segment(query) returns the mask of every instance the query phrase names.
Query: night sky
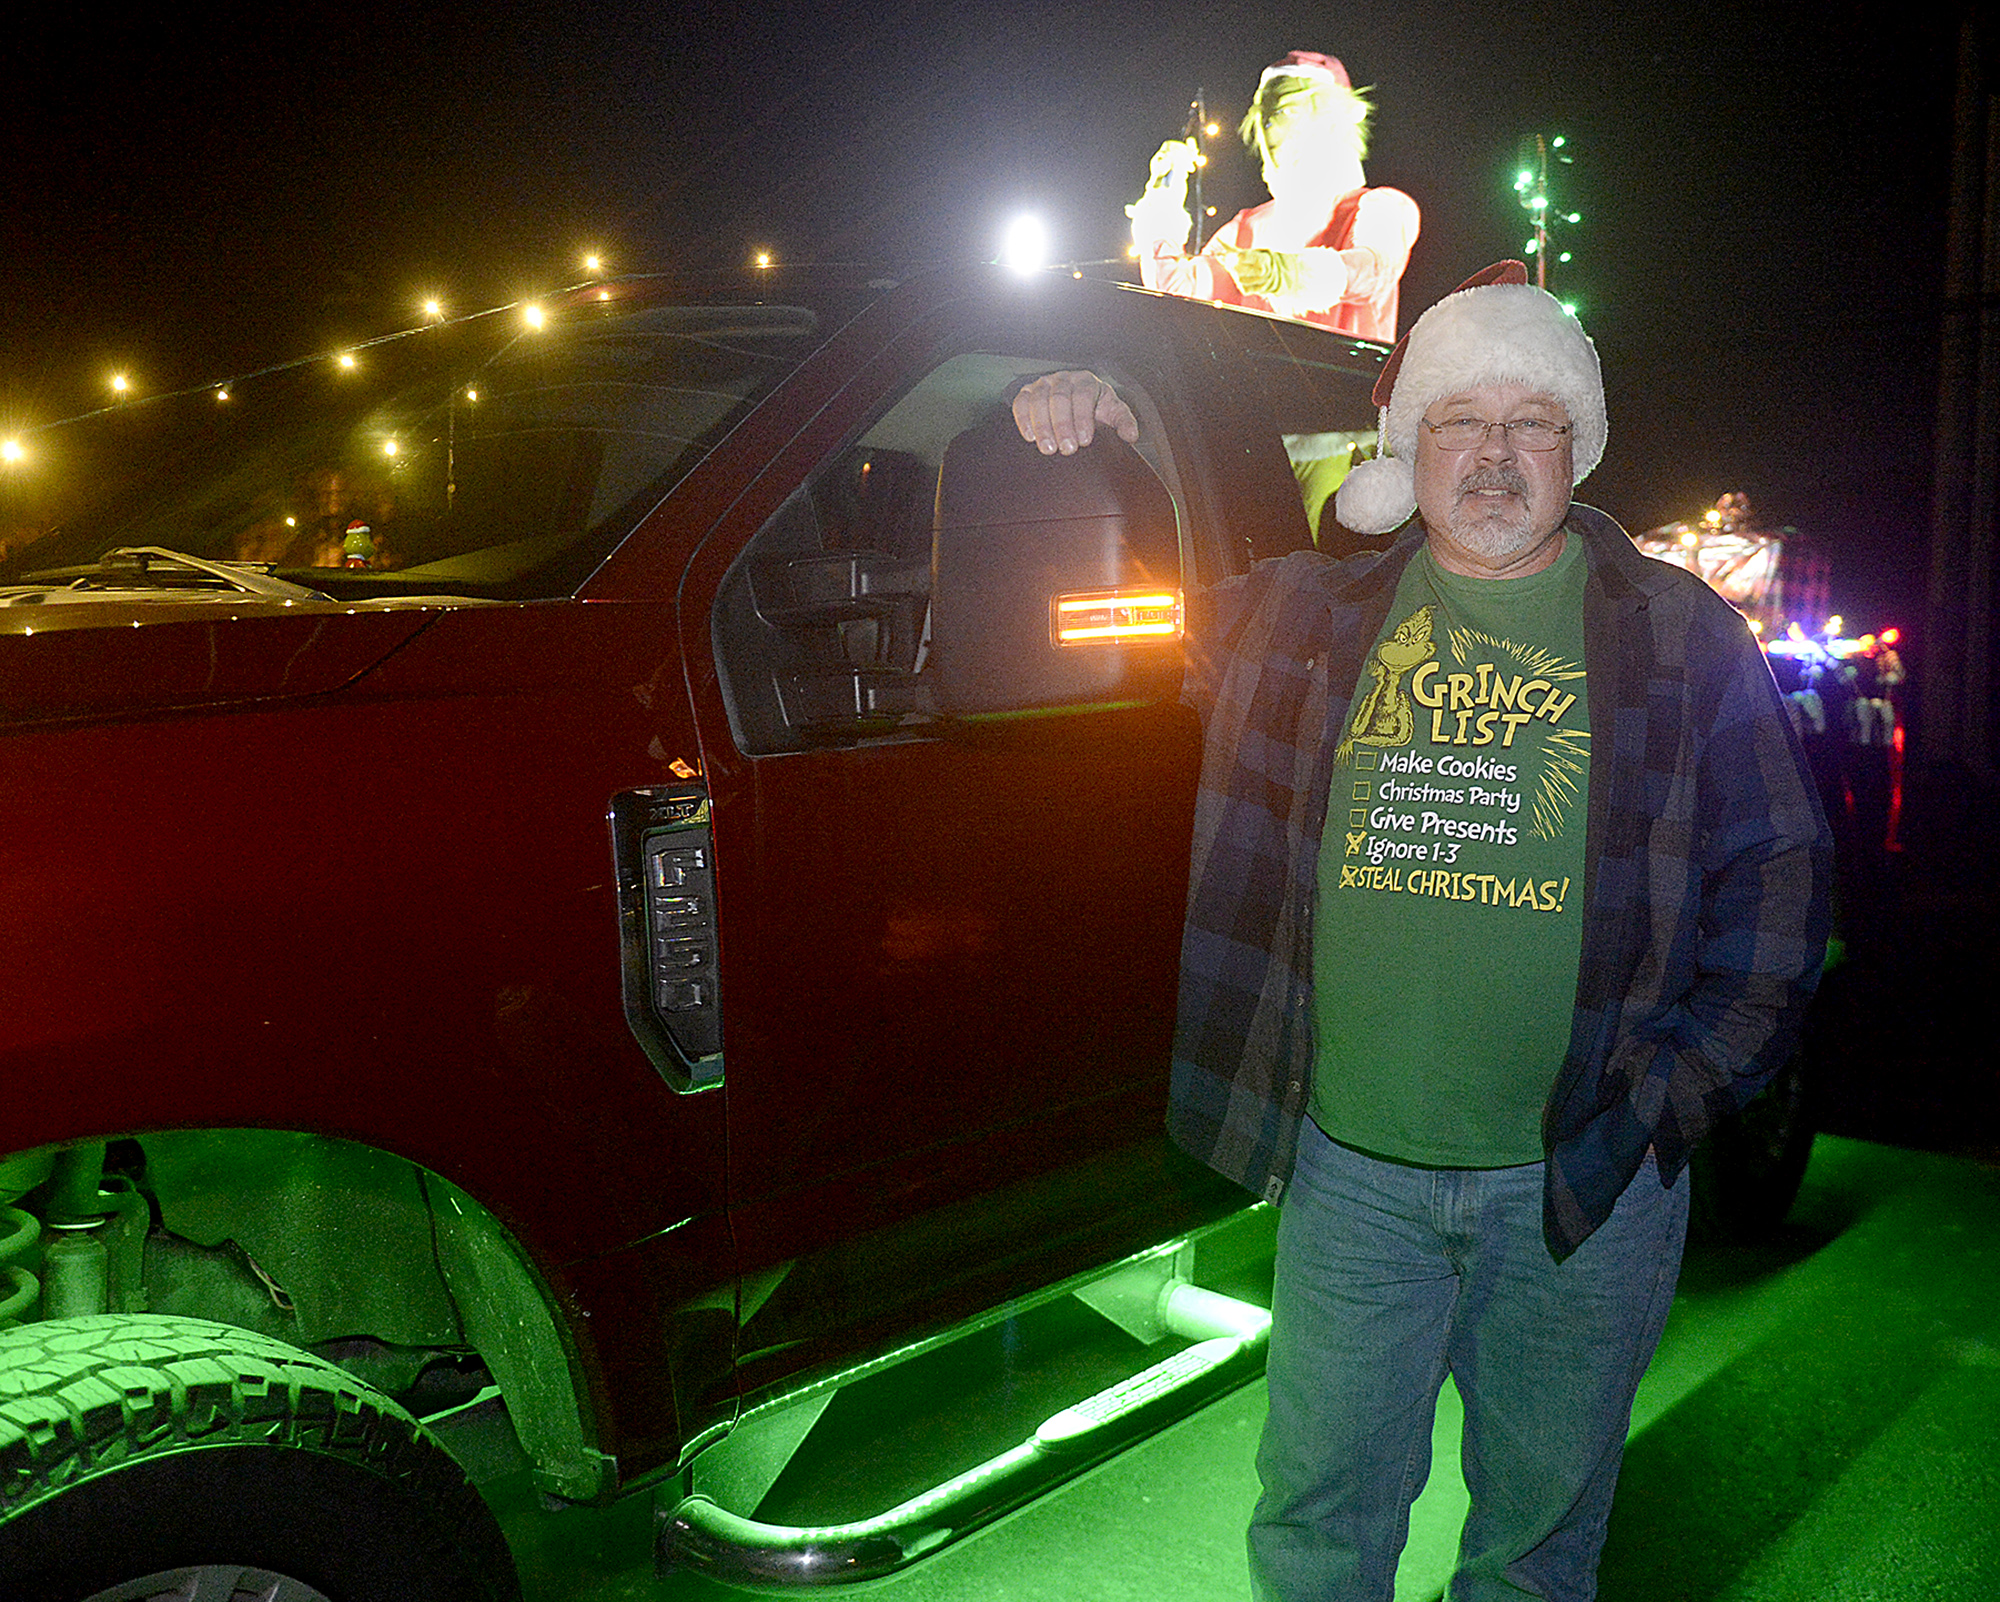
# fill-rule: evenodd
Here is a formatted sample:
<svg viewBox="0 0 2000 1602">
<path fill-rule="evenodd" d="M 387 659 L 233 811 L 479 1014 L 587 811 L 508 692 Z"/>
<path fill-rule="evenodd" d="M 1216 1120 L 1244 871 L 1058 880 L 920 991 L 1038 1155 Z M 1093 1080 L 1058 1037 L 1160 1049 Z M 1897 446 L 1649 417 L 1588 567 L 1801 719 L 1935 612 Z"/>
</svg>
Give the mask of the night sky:
<svg viewBox="0 0 2000 1602">
<path fill-rule="evenodd" d="M 0 425 L 11 430 L 97 405 L 115 365 L 152 390 L 196 384 L 409 324 L 423 294 L 465 311 L 570 281 L 586 248 L 618 269 L 739 262 L 757 245 L 791 258 L 899 263 L 991 257 L 1013 212 L 1040 211 L 1064 260 L 1115 259 L 1151 150 L 1179 129 L 1196 89 L 1232 125 L 1264 65 L 1292 47 L 1338 53 L 1378 102 L 1369 178 L 1412 193 L 1425 222 L 1404 286 L 1405 321 L 1484 262 L 1520 251 L 1525 220 L 1509 186 L 1523 135 L 1567 135 L 1557 201 L 1584 216 L 1554 287 L 1577 303 L 1606 363 L 1612 432 L 1605 464 L 1580 493 L 1636 530 L 1699 513 L 1725 491 L 1747 491 L 1765 522 L 1798 526 L 1833 557 L 1835 594 L 1860 626 L 1921 622 L 1957 7 L 1865 5 L 1369 5 L 958 4 L 568 5 L 496 0 L 480 8 L 267 7 L 264 18 L 56 4 L 11 22 L 0 143 L 5 292 L 0 298 Z M 1230 144 L 1209 179 L 1220 216 L 1263 197 L 1249 162 Z"/>
</svg>

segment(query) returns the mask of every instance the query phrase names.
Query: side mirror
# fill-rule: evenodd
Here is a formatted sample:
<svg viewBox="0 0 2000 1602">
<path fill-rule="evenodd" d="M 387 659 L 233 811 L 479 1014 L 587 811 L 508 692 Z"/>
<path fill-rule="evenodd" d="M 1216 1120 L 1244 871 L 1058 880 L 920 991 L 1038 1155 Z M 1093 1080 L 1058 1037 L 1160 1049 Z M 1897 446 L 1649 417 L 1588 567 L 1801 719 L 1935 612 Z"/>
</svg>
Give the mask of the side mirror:
<svg viewBox="0 0 2000 1602">
<path fill-rule="evenodd" d="M 930 655 L 938 708 L 953 716 L 1101 706 L 1170 699 L 1178 694 L 1182 671 L 1183 607 L 1178 525 L 1172 498 L 1144 458 L 1107 430 L 1073 457 L 1044 457 L 1004 416 L 959 435 L 947 449 L 940 474 L 934 535 Z"/>
</svg>

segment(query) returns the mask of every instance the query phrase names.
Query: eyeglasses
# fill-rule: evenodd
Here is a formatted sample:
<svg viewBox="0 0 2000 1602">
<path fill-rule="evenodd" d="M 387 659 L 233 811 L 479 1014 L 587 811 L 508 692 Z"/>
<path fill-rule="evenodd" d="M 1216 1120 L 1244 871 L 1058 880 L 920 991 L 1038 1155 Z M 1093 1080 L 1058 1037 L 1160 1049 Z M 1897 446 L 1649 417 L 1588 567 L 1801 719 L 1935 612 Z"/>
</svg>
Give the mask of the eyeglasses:
<svg viewBox="0 0 2000 1602">
<path fill-rule="evenodd" d="M 1555 449 L 1572 431 L 1572 426 L 1532 417 L 1502 422 L 1490 422 L 1474 416 L 1457 416 L 1438 423 L 1418 419 L 1441 448 L 1455 451 L 1482 446 L 1492 429 L 1502 429 L 1508 441 L 1515 449 L 1531 452 L 1543 452 Z"/>
</svg>

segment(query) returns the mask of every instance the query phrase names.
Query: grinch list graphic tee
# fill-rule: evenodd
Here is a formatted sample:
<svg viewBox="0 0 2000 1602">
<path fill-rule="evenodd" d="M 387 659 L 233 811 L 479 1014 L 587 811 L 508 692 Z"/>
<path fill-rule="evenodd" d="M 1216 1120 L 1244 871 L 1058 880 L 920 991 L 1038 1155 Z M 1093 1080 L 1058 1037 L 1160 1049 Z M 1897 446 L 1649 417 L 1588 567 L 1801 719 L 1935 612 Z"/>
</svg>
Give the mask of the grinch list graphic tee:
<svg viewBox="0 0 2000 1602">
<path fill-rule="evenodd" d="M 1434 1166 L 1497 1167 L 1541 1160 L 1540 1116 L 1568 1045 L 1580 949 L 1589 740 L 1583 637 L 1584 554 L 1573 537 L 1550 568 L 1523 578 L 1493 581 L 1449 574 L 1421 550 L 1405 571 L 1381 635 L 1365 661 L 1336 757 L 1321 857 L 1313 954 L 1317 1043 L 1312 1113 L 1330 1137 L 1382 1156 Z"/>
</svg>

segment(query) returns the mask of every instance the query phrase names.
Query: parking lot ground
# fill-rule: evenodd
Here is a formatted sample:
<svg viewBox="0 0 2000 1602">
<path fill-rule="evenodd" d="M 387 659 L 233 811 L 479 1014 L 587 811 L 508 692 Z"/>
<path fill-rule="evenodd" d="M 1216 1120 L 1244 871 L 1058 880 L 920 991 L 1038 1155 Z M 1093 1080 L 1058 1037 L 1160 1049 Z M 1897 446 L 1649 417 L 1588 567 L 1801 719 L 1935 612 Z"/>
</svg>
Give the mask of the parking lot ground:
<svg viewBox="0 0 2000 1602">
<path fill-rule="evenodd" d="M 1890 1602 L 2000 1594 L 2000 1241 L 2000 1170 L 1975 1160 L 1822 1135 L 1799 1204 L 1779 1237 L 1762 1247 L 1692 1250 L 1661 1350 L 1640 1391 L 1602 1575 L 1602 1595 L 1623 1602 Z M 1247 1596 L 1241 1536 L 1255 1493 L 1252 1457 L 1264 1406 L 1262 1384 L 1252 1384 L 1014 1515 L 864 1592 L 872 1602 L 1211 1602 Z M 1064 1384 L 1091 1386 L 1130 1356 L 1117 1333 L 1065 1313 L 954 1355 L 955 1372 L 916 1373 L 837 1414 L 767 1500 L 766 1516 L 826 1518 L 877 1488 L 877 1508 L 934 1470 L 939 1452 L 961 1447 L 961 1468 Z M 643 1498 L 606 1511 L 541 1512 L 517 1481 L 492 1490 L 515 1541 L 530 1602 L 716 1602 L 738 1594 L 695 1576 L 653 1577 L 649 1509 Z M 1437 1469 L 1418 1504 L 1397 1593 L 1400 1602 L 1441 1597 L 1462 1510 L 1455 1399 L 1447 1392 L 1438 1414 Z M 985 1433 L 945 1427 L 927 1411 L 946 1379 L 963 1391 L 961 1418 L 986 1418 Z"/>
</svg>

